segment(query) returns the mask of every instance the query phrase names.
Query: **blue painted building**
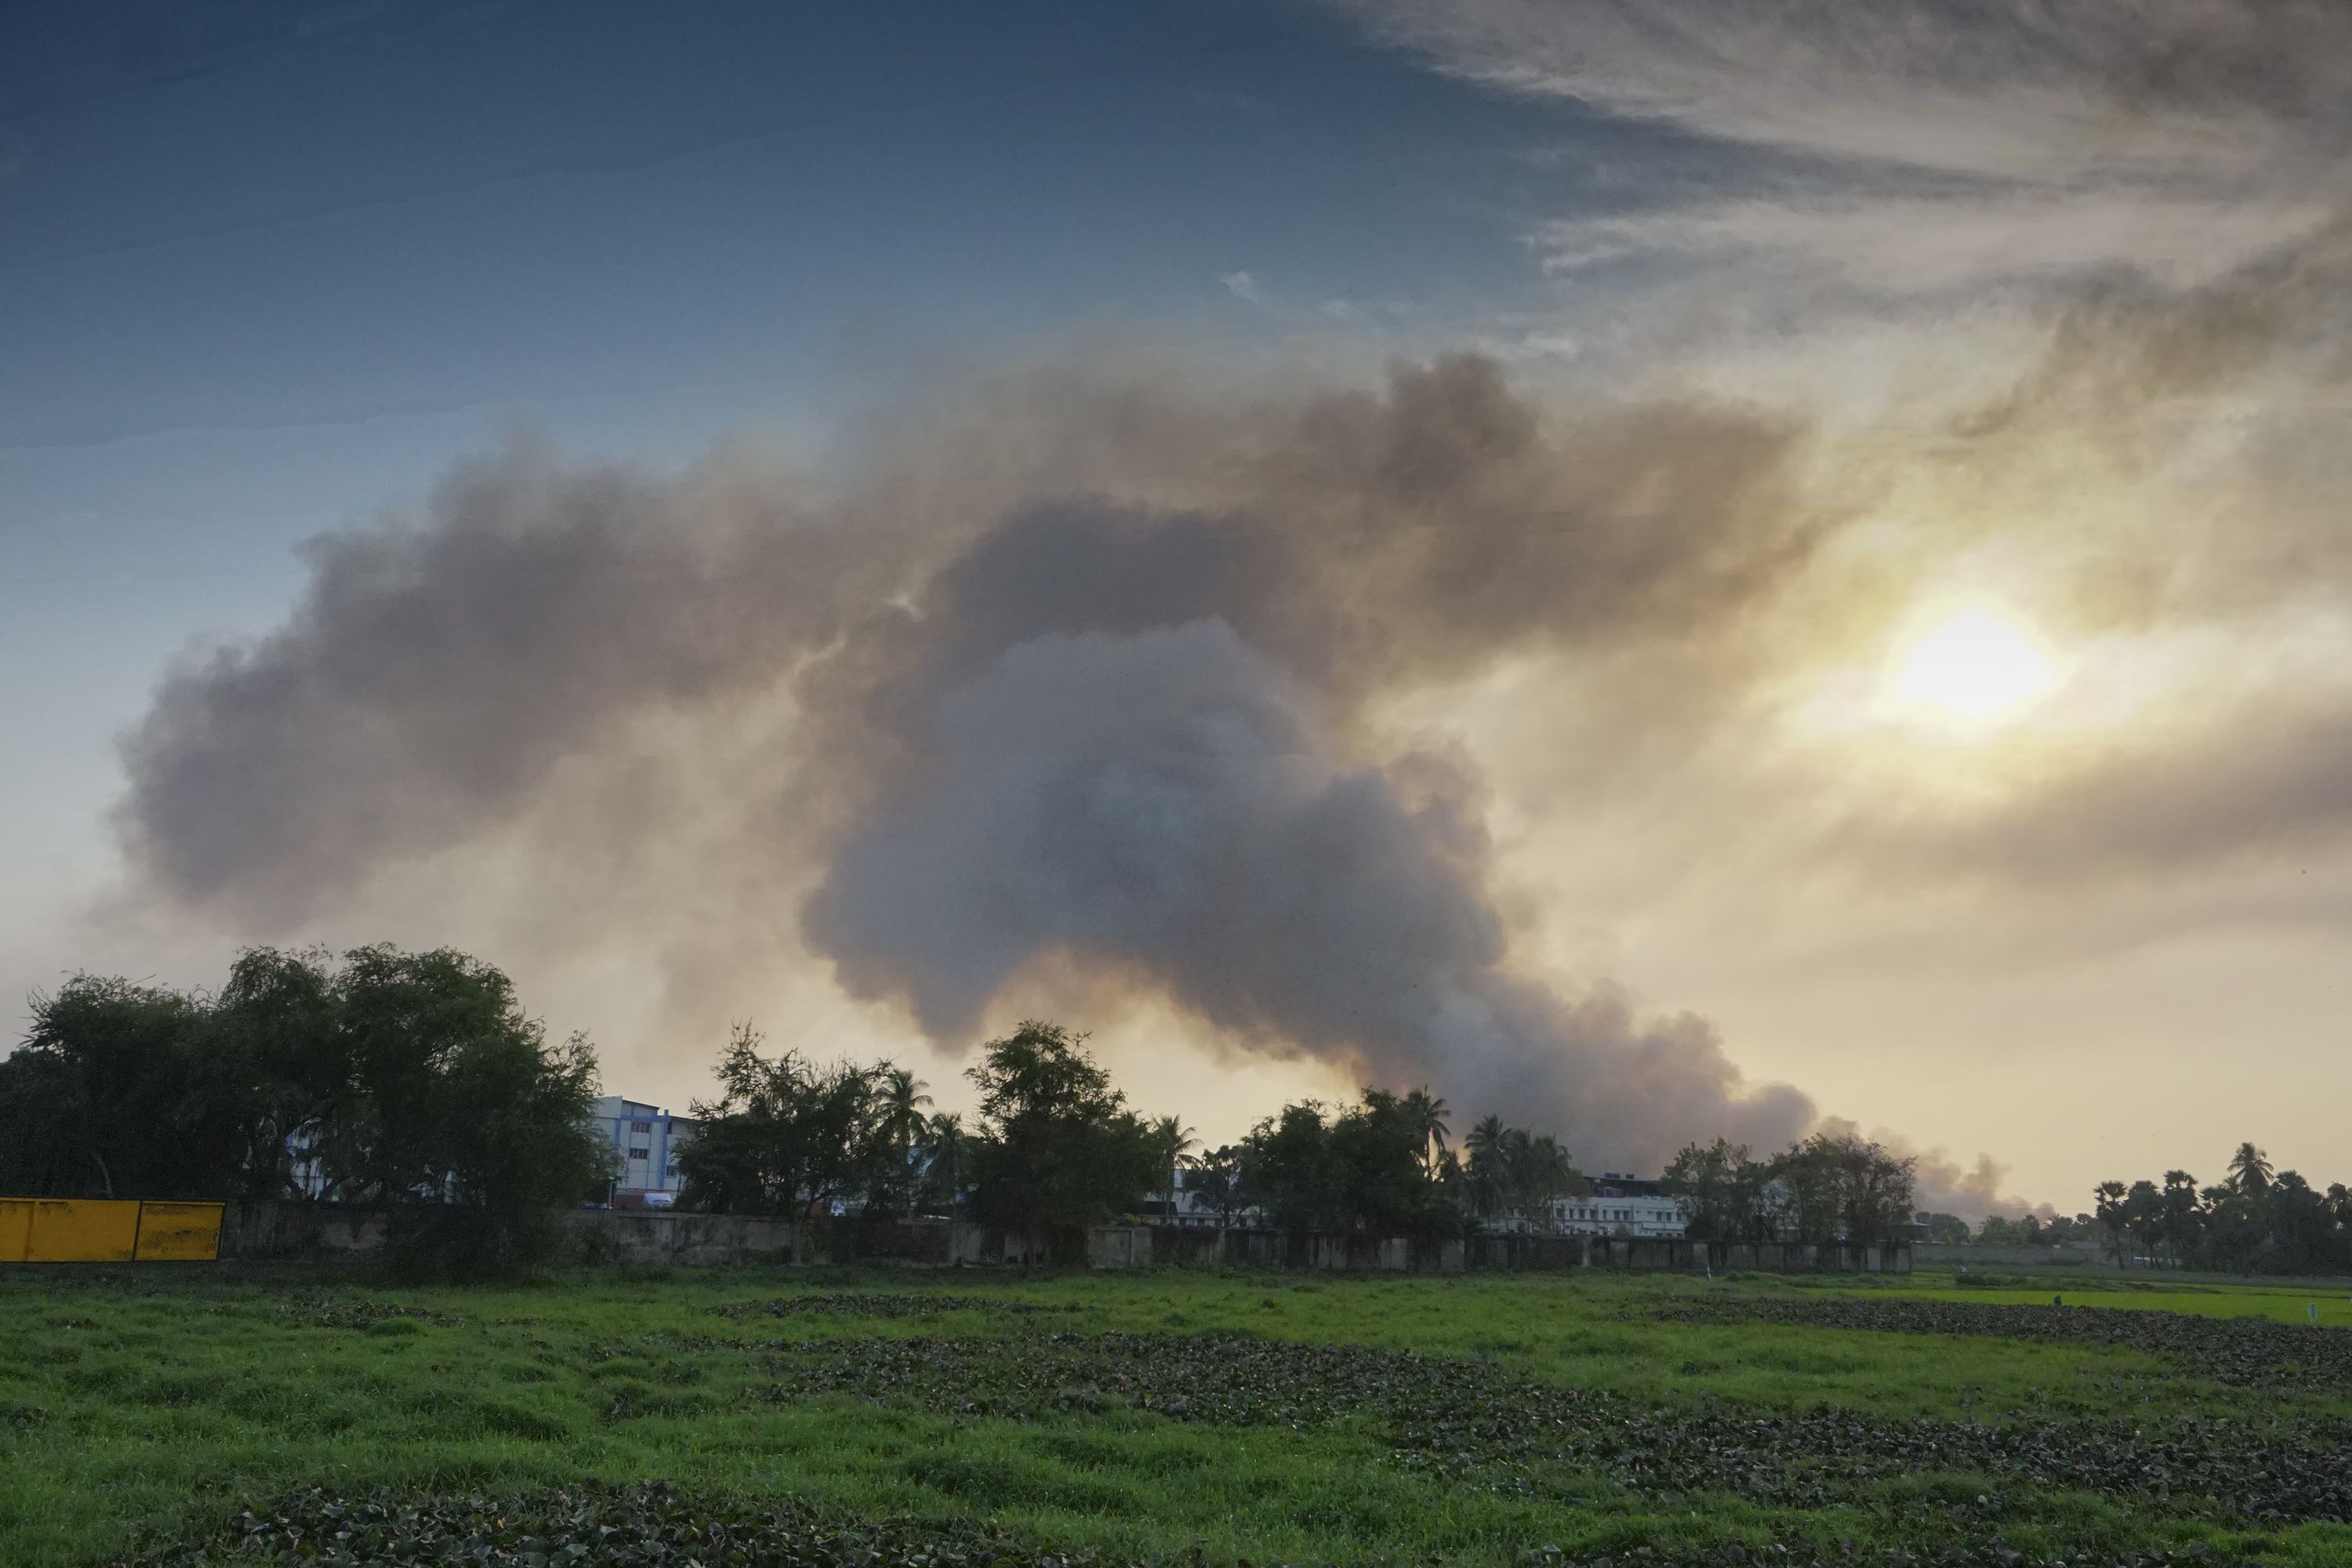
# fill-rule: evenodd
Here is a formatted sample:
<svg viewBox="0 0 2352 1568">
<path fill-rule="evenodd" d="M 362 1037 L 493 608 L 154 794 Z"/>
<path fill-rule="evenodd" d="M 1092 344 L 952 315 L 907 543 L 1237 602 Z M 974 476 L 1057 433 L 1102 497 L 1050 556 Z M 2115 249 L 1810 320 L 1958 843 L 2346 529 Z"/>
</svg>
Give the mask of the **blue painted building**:
<svg viewBox="0 0 2352 1568">
<path fill-rule="evenodd" d="M 674 1116 L 662 1107 L 607 1095 L 596 1100 L 592 1119 L 614 1151 L 615 1173 L 609 1201 L 615 1207 L 667 1207 L 674 1204 L 683 1185 L 677 1157 L 682 1137 L 692 1126 L 689 1119 Z"/>
</svg>

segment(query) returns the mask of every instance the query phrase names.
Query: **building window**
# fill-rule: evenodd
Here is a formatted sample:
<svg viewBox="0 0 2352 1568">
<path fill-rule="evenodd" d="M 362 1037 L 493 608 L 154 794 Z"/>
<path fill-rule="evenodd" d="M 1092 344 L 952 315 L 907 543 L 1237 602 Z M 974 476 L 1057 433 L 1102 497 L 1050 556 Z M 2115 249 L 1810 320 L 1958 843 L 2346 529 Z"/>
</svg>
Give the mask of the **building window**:
<svg viewBox="0 0 2352 1568">
<path fill-rule="evenodd" d="M 633 1160 L 645 1160 L 650 1157 L 650 1150 L 648 1146 L 631 1146 L 628 1151 L 628 1157 Z"/>
<path fill-rule="evenodd" d="M 648 1121 L 634 1121 L 631 1124 L 631 1133 L 642 1136 L 650 1135 L 653 1131 L 653 1123 Z"/>
</svg>

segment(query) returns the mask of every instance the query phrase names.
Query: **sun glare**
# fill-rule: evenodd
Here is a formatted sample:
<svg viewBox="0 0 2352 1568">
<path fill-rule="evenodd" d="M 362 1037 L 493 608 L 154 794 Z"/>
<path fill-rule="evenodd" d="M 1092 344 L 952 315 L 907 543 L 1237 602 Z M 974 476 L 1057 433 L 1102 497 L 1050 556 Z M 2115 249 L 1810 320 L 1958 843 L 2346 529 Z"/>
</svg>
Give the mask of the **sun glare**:
<svg viewBox="0 0 2352 1568">
<path fill-rule="evenodd" d="M 1923 637 L 1902 660 L 1894 686 L 1897 695 L 1906 701 L 1933 707 L 1964 719 L 1982 721 L 2008 715 L 2047 693 L 2057 680 L 2054 664 L 2030 635 L 2015 624 L 1974 608 L 1950 617 Z"/>
</svg>

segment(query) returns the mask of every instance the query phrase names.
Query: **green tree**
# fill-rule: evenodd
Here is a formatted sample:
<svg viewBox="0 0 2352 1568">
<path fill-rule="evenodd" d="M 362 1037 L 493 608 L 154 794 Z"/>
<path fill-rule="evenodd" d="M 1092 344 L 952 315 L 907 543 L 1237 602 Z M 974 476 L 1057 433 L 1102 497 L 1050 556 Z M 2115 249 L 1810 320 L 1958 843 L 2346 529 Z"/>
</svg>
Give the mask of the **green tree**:
<svg viewBox="0 0 2352 1568">
<path fill-rule="evenodd" d="M 2325 1201 L 2329 1214 L 2335 1239 L 2333 1255 L 2328 1271 L 2334 1273 L 2352 1272 L 2352 1189 L 2340 1183 L 2330 1184 L 2326 1190 Z"/>
<path fill-rule="evenodd" d="M 1152 1121 L 1150 1127 L 1162 1173 L 1160 1194 L 1165 1205 L 1165 1216 L 1172 1223 L 1176 1217 L 1176 1172 L 1185 1163 L 1187 1153 L 1197 1146 L 1193 1129 L 1184 1126 L 1178 1115 L 1166 1115 Z"/>
<path fill-rule="evenodd" d="M 2315 1273 L 2328 1270 L 2336 1254 L 2335 1220 L 2325 1195 L 2313 1188 L 2300 1173 L 2291 1170 L 2276 1173 L 2265 1195 L 2266 1222 L 2273 1250 L 2269 1265 L 2278 1272 L 2295 1274 Z"/>
<path fill-rule="evenodd" d="M 1192 1164 L 1192 1184 L 1201 1201 L 1216 1211 L 1221 1224 L 1231 1226 L 1235 1214 L 1245 1205 L 1243 1188 L 1244 1152 L 1241 1145 L 1228 1144 L 1197 1156 Z"/>
<path fill-rule="evenodd" d="M 213 1007 L 215 1082 L 240 1101 L 245 1196 L 283 1197 L 299 1192 L 297 1160 L 323 1141 L 327 1119 L 343 1100 L 352 1069 L 341 1024 L 342 1004 L 335 960 L 324 948 L 294 952 L 258 947 L 241 952 Z"/>
<path fill-rule="evenodd" d="M 693 1102 L 696 1131 L 678 1154 L 688 1207 L 740 1213 L 799 1215 L 814 1206 L 867 1191 L 890 1148 L 877 1130 L 876 1069 L 842 1061 L 820 1068 L 788 1049 L 772 1061 L 759 1053 L 763 1038 L 749 1023 L 737 1024 L 714 1068 L 720 1092 L 715 1100 Z"/>
<path fill-rule="evenodd" d="M 1159 1184 L 1159 1142 L 1083 1047 L 1084 1037 L 1049 1023 L 1032 1020 L 982 1047 L 982 1061 L 966 1073 L 978 1089 L 984 1140 L 975 1151 L 973 1201 L 982 1220 L 1040 1240 L 1129 1211 Z"/>
<path fill-rule="evenodd" d="M 2121 1181 L 2111 1179 L 2099 1184 L 2095 1190 L 2095 1217 L 2102 1228 L 2108 1250 L 2119 1268 L 2126 1262 L 2128 1225 L 2125 1208 L 2127 1193 L 2126 1184 Z"/>
<path fill-rule="evenodd" d="M 2201 1242 L 2204 1215 L 2197 1183 L 2191 1173 L 2177 1169 L 2166 1172 L 2161 1191 L 2164 1242 L 2171 1262 L 2175 1268 L 2186 1268 L 2198 1253 Z"/>
<path fill-rule="evenodd" d="M 871 1131 L 877 1143 L 877 1179 L 868 1195 L 869 1207 L 889 1214 L 911 1207 L 914 1197 L 916 1145 L 929 1129 L 925 1109 L 932 1104 L 926 1084 L 908 1069 L 885 1061 L 874 1069 L 869 1079 L 873 1087 Z"/>
<path fill-rule="evenodd" d="M 2271 1247 L 2263 1194 L 2239 1184 L 2224 1184 L 2204 1189 L 2204 1263 L 2213 1268 L 2251 1274 L 2258 1269 Z"/>
<path fill-rule="evenodd" d="M 551 1218 L 603 1187 L 611 1172 L 611 1154 L 590 1121 L 599 1087 L 595 1054 L 584 1036 L 550 1043 L 538 1021 L 515 1017 L 503 1027 L 457 1042 L 439 1068 L 436 1137 L 429 1158 L 443 1170 L 461 1213 L 478 1217 L 487 1228 L 468 1229 L 464 1255 L 436 1258 L 436 1263 L 492 1268 L 546 1252 L 553 1241 Z"/>
<path fill-rule="evenodd" d="M 971 1142 L 960 1113 L 940 1111 L 928 1119 L 925 1180 L 928 1196 L 952 1215 L 961 1204 L 970 1158 Z"/>
<path fill-rule="evenodd" d="M 254 949 L 240 956 L 217 996 L 185 994 L 85 974 L 36 1005 L 26 1045 L 0 1066 L 0 1179 L 26 1190 L 151 1197 L 277 1196 L 290 1191 L 296 1155 L 314 1162 L 330 1196 L 410 1207 L 402 1226 L 418 1255 L 473 1266 L 507 1262 L 547 1238 L 546 1212 L 574 1205 L 602 1180 L 606 1153 L 585 1122 L 595 1090 L 594 1052 L 583 1037 L 551 1045 L 498 969 L 449 949 L 412 954 L 383 944 L 331 954 Z"/>
<path fill-rule="evenodd" d="M 1339 1199 L 1329 1218 L 1340 1227 L 1372 1236 L 1433 1238 L 1460 1234 L 1463 1217 L 1432 1182 L 1427 1163 L 1426 1116 L 1405 1099 L 1367 1087 L 1357 1104 L 1337 1114 L 1327 1131 L 1330 1186 Z"/>
<path fill-rule="evenodd" d="M 2142 1179 L 2134 1182 L 2127 1190 L 2122 1206 L 2122 1221 L 2133 1242 L 2136 1257 L 2151 1258 L 2161 1248 L 2165 1229 L 2164 1195 L 2152 1181 Z"/>
<path fill-rule="evenodd" d="M 1464 1141 L 1467 1192 L 1477 1215 L 1490 1219 L 1501 1214 L 1510 1204 L 1513 1130 L 1497 1115 L 1491 1113 L 1475 1124 Z"/>
<path fill-rule="evenodd" d="M 1441 1237 L 1461 1234 L 1465 1217 L 1448 1185 L 1430 1173 L 1425 1111 L 1407 1098 L 1368 1087 L 1356 1103 L 1331 1113 L 1315 1101 L 1296 1102 L 1258 1125 L 1244 1142 L 1240 1163 L 1244 1196 L 1265 1208 L 1276 1226 L 1294 1231 L 1318 1229 L 1386 1237 Z M 1449 1151 L 1439 1156 L 1439 1170 L 1458 1169 Z"/>
<path fill-rule="evenodd" d="M 1663 1173 L 1664 1186 L 1676 1199 L 1686 1218 L 1686 1235 L 1696 1240 L 1728 1243 L 1762 1241 L 1764 1171 L 1751 1157 L 1749 1147 L 1719 1138 L 1710 1145 L 1690 1144 L 1682 1149 Z"/>
<path fill-rule="evenodd" d="M 1993 1214 L 1987 1216 L 1979 1227 L 1976 1240 L 1979 1245 L 2010 1247 L 2025 1245 L 2023 1227 L 2018 1220 Z"/>
<path fill-rule="evenodd" d="M 541 1251 L 551 1239 L 551 1211 L 575 1206 L 609 1176 L 611 1155 L 588 1121 L 598 1089 L 594 1052 L 583 1036 L 551 1045 L 541 1023 L 522 1010 L 509 977 L 490 964 L 448 949 L 411 954 L 383 944 L 351 950 L 330 978 L 336 1029 L 331 1052 L 337 1080 L 319 1123 L 315 1150 L 331 1193 L 408 1206 L 406 1256 L 436 1268 L 495 1269 Z"/>
<path fill-rule="evenodd" d="M 2265 1152 L 2258 1148 L 2251 1141 L 2239 1144 L 2228 1165 L 2228 1184 L 2239 1193 L 2253 1196 L 2265 1192 L 2271 1184 L 2273 1171 Z"/>
<path fill-rule="evenodd" d="M 31 1026 L 18 1048 L 0 1063 L 0 1181 L 9 1191 L 34 1195 L 200 1198 L 230 1195 L 247 1185 L 239 1152 L 245 1139 L 240 1109 L 209 1091 L 217 1079 L 210 1070 L 211 1009 L 200 999 L 119 979 L 83 974 L 73 977 L 53 994 L 33 996 Z"/>
<path fill-rule="evenodd" d="M 1878 1143 L 1849 1135 L 1815 1133 L 1774 1160 L 1770 1175 L 1787 1195 L 1790 1224 L 1801 1241 L 1880 1244 L 1906 1238 L 1911 1223 L 1916 1160 L 1894 1155 Z"/>
<path fill-rule="evenodd" d="M 1260 1121 L 1244 1141 L 1240 1184 L 1247 1203 L 1262 1208 L 1276 1226 L 1294 1232 L 1338 1226 L 1345 1211 L 1323 1106 L 1313 1100 L 1286 1104 L 1276 1115 Z"/>
<path fill-rule="evenodd" d="M 395 1204 L 447 1199 L 453 1150 L 446 1121 L 465 1110 L 448 1090 L 449 1073 L 463 1056 L 494 1042 L 541 1042 L 541 1029 L 521 1012 L 509 979 L 494 967 L 450 949 L 410 953 L 382 944 L 351 950 L 331 982 L 335 997 L 337 1081 L 323 1116 L 316 1150 L 332 1195 L 356 1201 Z"/>
<path fill-rule="evenodd" d="M 1441 1158 L 1448 1152 L 1449 1109 L 1443 1097 L 1434 1097 L 1424 1085 L 1409 1092 L 1402 1102 L 1411 1124 L 1420 1137 L 1424 1169 L 1433 1174 Z"/>
</svg>

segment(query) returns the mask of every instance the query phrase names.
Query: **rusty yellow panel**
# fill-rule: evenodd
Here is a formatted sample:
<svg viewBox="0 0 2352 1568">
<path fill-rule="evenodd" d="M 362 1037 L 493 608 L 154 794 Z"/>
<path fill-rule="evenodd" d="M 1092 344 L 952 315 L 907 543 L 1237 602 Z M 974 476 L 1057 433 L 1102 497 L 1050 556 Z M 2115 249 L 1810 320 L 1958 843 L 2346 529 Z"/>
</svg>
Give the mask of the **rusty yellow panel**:
<svg viewBox="0 0 2352 1568">
<path fill-rule="evenodd" d="M 146 1201 L 140 1205 L 136 1244 L 136 1260 L 215 1261 L 217 1258 L 224 1206 L 221 1203 Z"/>
<path fill-rule="evenodd" d="M 33 1200 L 0 1198 L 0 1263 L 20 1263 L 26 1260 L 33 1205 Z"/>
<path fill-rule="evenodd" d="M 135 1255 L 141 1205 L 136 1201 L 40 1199 L 34 1201 L 26 1257 L 27 1262 L 129 1262 Z"/>
</svg>

